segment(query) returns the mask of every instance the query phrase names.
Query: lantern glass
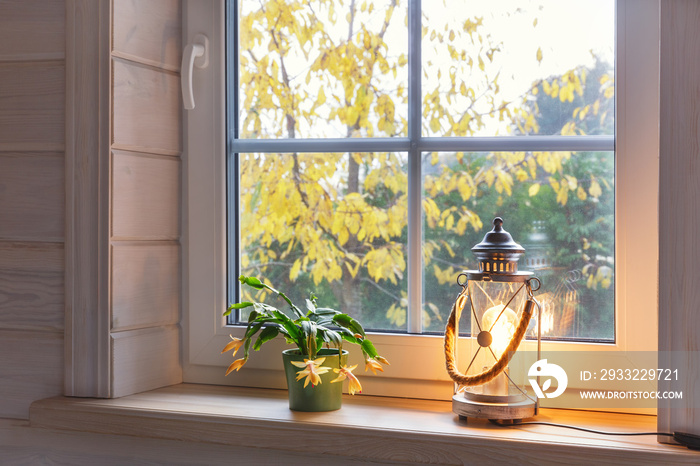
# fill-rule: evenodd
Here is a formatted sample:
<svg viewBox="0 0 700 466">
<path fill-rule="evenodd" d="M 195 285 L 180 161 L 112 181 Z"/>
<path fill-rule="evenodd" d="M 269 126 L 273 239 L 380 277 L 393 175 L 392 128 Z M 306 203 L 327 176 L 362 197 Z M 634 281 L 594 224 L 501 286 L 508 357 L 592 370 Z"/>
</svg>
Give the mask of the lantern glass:
<svg viewBox="0 0 700 466">
<path fill-rule="evenodd" d="M 472 337 L 478 336 L 480 332 L 485 330 L 491 333 L 492 340 L 491 345 L 482 350 L 491 362 L 500 358 L 512 338 L 519 321 L 527 295 L 524 282 L 520 283 L 470 280 L 469 285 L 469 294 L 472 298 L 474 318 L 471 319 L 471 333 Z"/>
<path fill-rule="evenodd" d="M 523 276 L 523 281 L 496 281 L 468 280 L 468 293 L 470 298 L 461 313 L 465 318 L 467 313 L 471 316 L 471 337 L 469 341 L 468 352 L 462 363 L 468 365 L 464 367 L 466 375 L 475 375 L 493 366 L 505 351 L 520 321 L 528 296 L 527 286 Z M 491 381 L 481 385 L 458 388 L 468 396 L 486 400 L 506 402 L 518 402 L 525 398 L 523 392 L 527 391 L 526 371 L 521 366 L 519 358 L 517 363 L 512 361 L 508 368 Z M 526 336 L 536 334 L 536 325 L 537 319 L 535 314 L 530 322 Z M 483 334 L 485 330 L 491 337 L 484 341 Z"/>
</svg>

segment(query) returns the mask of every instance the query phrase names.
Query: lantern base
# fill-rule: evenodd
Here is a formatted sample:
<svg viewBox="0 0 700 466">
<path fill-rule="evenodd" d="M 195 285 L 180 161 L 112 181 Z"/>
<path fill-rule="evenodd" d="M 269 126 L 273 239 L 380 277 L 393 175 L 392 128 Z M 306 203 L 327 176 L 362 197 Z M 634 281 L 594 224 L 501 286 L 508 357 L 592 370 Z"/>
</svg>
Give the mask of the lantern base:
<svg viewBox="0 0 700 466">
<path fill-rule="evenodd" d="M 528 399 L 513 403 L 504 403 L 482 402 L 467 399 L 461 392 L 453 396 L 452 401 L 452 411 L 460 416 L 460 418 L 465 417 L 500 420 L 519 420 L 534 417 L 537 413 L 537 406 L 536 402 Z"/>
<path fill-rule="evenodd" d="M 507 392 L 507 394 L 500 394 L 487 393 L 486 385 L 482 385 L 470 387 L 466 387 L 462 390 L 459 390 L 458 393 L 462 393 L 465 398 L 471 401 L 476 402 L 490 404 L 496 403 L 503 404 L 507 404 L 511 405 L 519 402 L 528 400 L 527 396 L 510 384 L 499 388 L 498 392 Z"/>
</svg>

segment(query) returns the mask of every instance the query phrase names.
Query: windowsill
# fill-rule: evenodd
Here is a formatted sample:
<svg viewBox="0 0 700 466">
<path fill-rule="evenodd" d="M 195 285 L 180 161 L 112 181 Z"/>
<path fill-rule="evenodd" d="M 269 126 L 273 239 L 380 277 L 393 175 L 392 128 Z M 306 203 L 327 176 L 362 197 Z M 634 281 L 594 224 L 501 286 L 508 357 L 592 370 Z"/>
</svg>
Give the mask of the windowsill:
<svg viewBox="0 0 700 466">
<path fill-rule="evenodd" d="M 448 402 L 366 396 L 344 396 L 344 407 L 338 411 L 323 413 L 305 413 L 289 411 L 286 391 L 187 384 L 181 384 L 117 399 L 93 399 L 58 397 L 37 401 L 30 407 L 30 425 L 34 427 L 232 445 L 318 455 L 338 455 L 342 457 L 380 461 L 408 461 L 459 464 L 484 459 L 491 461 L 558 461 L 586 458 L 587 462 L 610 461 L 617 458 L 632 462 L 696 462 L 700 455 L 678 446 L 658 444 L 655 436 L 613 437 L 545 426 L 499 427 L 482 420 L 459 421 Z M 543 409 L 536 419 L 612 431 L 656 431 L 656 417 L 649 416 Z"/>
</svg>

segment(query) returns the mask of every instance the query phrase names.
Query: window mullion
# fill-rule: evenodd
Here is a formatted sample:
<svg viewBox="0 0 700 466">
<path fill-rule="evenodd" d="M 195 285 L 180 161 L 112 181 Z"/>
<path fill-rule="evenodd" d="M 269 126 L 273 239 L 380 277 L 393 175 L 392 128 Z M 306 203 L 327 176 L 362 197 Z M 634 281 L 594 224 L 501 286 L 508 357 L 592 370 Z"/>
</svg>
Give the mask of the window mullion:
<svg viewBox="0 0 700 466">
<path fill-rule="evenodd" d="M 418 140 L 418 149 L 425 152 L 441 151 L 504 152 L 541 151 L 615 151 L 615 135 L 569 136 L 552 135 L 550 136 L 505 136 L 483 137 L 450 137 L 440 138 L 436 137 L 422 138 Z"/>
<path fill-rule="evenodd" d="M 422 333 L 422 288 L 423 284 L 422 275 L 422 188 L 421 153 L 418 142 L 421 136 L 421 123 L 422 119 L 421 104 L 421 70 L 422 66 L 421 57 L 421 0 L 411 0 L 408 5 L 408 64 L 409 68 L 408 77 L 408 132 L 410 143 L 408 155 L 408 261 L 408 296 L 407 329 L 408 333 Z"/>
<path fill-rule="evenodd" d="M 226 166 L 227 176 L 226 203 L 227 225 L 227 302 L 238 302 L 240 297 L 240 290 L 237 278 L 241 272 L 240 265 L 240 256 L 241 244 L 240 239 L 239 202 L 239 161 L 238 152 L 227 147 Z M 239 8 L 238 1 L 226 1 L 224 7 L 226 28 L 231 32 L 233 46 L 225 48 L 226 66 L 226 92 L 229 103 L 225 108 L 226 119 L 227 139 L 235 141 L 239 135 L 239 109 L 239 62 L 238 58 L 239 48 L 238 14 Z M 238 316 L 233 315 L 226 321 L 231 324 L 238 320 Z"/>
<path fill-rule="evenodd" d="M 446 151 L 613 151 L 615 147 L 615 137 L 611 135 L 579 136 L 505 136 L 483 137 L 421 137 L 420 133 L 409 138 L 359 138 L 295 139 L 231 139 L 230 153 L 246 153 L 267 152 L 272 153 L 295 152 L 409 152 L 415 149 L 419 152 Z M 421 119 L 420 105 L 417 105 L 417 116 L 410 116 Z M 415 126 L 420 130 L 420 120 Z"/>
<path fill-rule="evenodd" d="M 233 153 L 255 153 L 259 152 L 276 153 L 301 153 L 324 152 L 329 153 L 334 152 L 338 153 L 355 152 L 405 152 L 409 150 L 409 138 L 318 138 L 314 139 L 232 139 L 230 149 Z"/>
</svg>

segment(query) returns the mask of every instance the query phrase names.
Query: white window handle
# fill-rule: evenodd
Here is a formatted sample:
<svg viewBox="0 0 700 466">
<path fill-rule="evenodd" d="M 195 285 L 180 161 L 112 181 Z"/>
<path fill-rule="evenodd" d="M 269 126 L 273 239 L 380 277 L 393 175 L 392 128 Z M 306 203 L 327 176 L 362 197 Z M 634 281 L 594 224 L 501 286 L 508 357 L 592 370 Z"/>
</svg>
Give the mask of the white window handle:
<svg viewBox="0 0 700 466">
<path fill-rule="evenodd" d="M 195 106 L 192 81 L 193 77 L 193 68 L 207 68 L 209 61 L 209 40 L 204 34 L 196 34 L 193 39 L 192 43 L 186 45 L 183 52 L 181 68 L 181 84 L 184 108 L 189 110 L 194 109 Z"/>
</svg>

